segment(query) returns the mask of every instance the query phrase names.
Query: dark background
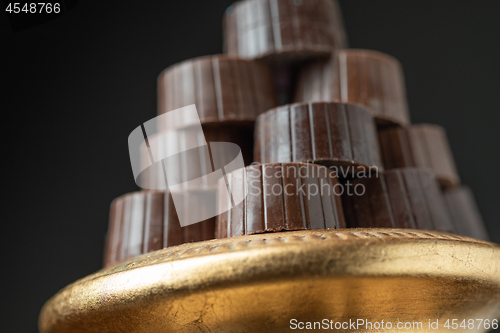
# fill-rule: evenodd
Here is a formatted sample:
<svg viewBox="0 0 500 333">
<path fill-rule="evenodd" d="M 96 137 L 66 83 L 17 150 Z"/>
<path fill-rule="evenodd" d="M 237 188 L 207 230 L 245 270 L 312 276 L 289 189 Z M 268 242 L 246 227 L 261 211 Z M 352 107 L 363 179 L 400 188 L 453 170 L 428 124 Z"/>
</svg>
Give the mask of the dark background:
<svg viewBox="0 0 500 333">
<path fill-rule="evenodd" d="M 2 283 L 0 322 L 1 332 L 36 332 L 37 315 L 44 302 L 62 287 L 100 268 L 110 202 L 115 197 L 136 189 L 129 162 L 127 136 L 137 126 L 156 115 L 156 76 L 166 67 L 181 60 L 222 51 L 221 16 L 231 1 L 121 1 L 81 1 L 65 14 L 42 25 L 14 33 L 10 29 L 3 7 L 0 16 L 1 41 L 0 104 L 3 159 L 1 234 Z M 492 240 L 500 244 L 499 203 L 500 135 L 500 1 L 423 0 L 419 1 L 385 0 L 340 0 L 351 47 L 373 49 L 393 55 L 400 60 L 404 68 L 412 121 L 435 123 L 445 126 L 462 180 L 473 189 Z"/>
</svg>

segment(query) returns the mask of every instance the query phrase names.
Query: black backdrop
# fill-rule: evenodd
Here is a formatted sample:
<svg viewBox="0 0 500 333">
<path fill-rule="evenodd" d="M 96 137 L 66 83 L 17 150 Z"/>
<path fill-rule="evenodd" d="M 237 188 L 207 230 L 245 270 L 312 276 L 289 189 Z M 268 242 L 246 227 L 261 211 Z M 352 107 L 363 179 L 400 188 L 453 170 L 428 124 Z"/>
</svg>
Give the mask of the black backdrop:
<svg viewBox="0 0 500 333">
<path fill-rule="evenodd" d="M 160 71 L 173 63 L 196 56 L 219 53 L 222 47 L 221 16 L 232 0 L 204 1 L 87 1 L 83 0 L 67 13 L 45 24 L 13 33 L 2 8 L 0 29 L 4 29 L 0 44 L 2 85 L 0 102 L 2 142 L 2 253 L 1 332 L 35 332 L 38 312 L 44 301 L 67 284 L 100 268 L 109 204 L 113 198 L 136 189 L 130 168 L 127 144 L 127 136 L 136 126 L 156 115 L 156 78 Z M 402 1 L 398 0 L 340 0 L 351 47 L 374 49 L 396 56 L 404 66 L 412 122 L 436 123 L 446 127 L 462 181 L 473 189 L 492 240 L 500 244 L 499 203 L 500 136 L 500 2 L 492 0 L 459 1 L 455 0 Z"/>
</svg>

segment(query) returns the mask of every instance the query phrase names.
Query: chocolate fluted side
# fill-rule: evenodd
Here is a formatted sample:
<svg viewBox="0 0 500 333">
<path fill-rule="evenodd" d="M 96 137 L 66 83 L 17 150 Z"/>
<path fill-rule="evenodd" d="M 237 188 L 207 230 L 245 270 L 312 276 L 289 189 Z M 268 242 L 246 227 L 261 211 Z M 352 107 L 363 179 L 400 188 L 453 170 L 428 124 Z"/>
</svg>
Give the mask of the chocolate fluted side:
<svg viewBox="0 0 500 333">
<path fill-rule="evenodd" d="M 215 217 L 202 222 L 181 228 L 172 197 L 169 192 L 142 191 L 127 194 L 117 198 L 112 203 L 110 209 L 110 217 L 105 249 L 104 262 L 105 267 L 112 265 L 138 255 L 183 243 L 214 239 Z"/>
<path fill-rule="evenodd" d="M 175 109 L 189 105 L 195 104 L 202 124 L 231 122 L 236 123 L 253 123 L 259 114 L 276 105 L 275 94 L 273 90 L 271 73 L 268 67 L 264 64 L 225 55 L 213 55 L 187 60 L 169 67 L 158 76 L 158 114 L 162 114 Z M 164 129 L 169 128 L 169 124 L 162 124 Z"/>
<path fill-rule="evenodd" d="M 409 123 L 409 116 L 403 74 L 400 63 L 394 57 L 375 51 L 350 49 L 336 51 L 328 61 L 317 61 L 303 68 L 300 72 L 295 97 L 295 102 L 328 101 L 338 101 L 363 105 L 373 114 L 378 123 L 383 124 L 393 123 L 403 125 Z"/>
<path fill-rule="evenodd" d="M 240 148 L 245 165 L 251 164 L 253 153 L 253 138 L 254 132 L 251 127 L 220 126 L 214 125 L 203 127 L 203 131 L 204 141 L 197 129 L 189 128 L 184 128 L 170 131 L 171 137 L 165 135 L 165 133 L 159 133 L 148 138 L 149 146 L 143 144 L 141 147 L 141 156 L 143 168 L 149 165 L 150 157 L 150 151 L 155 156 L 168 156 L 171 151 L 182 151 L 182 147 L 189 146 L 189 142 L 195 142 L 199 144 L 207 143 L 207 145 L 194 149 L 189 150 L 189 153 L 185 153 L 184 158 L 178 156 L 150 166 L 141 175 L 141 182 L 146 189 L 164 189 L 168 188 L 165 181 L 166 173 L 165 165 L 171 175 L 175 174 L 175 184 L 186 183 L 192 179 L 204 176 L 215 170 L 212 169 L 212 162 L 221 156 L 212 156 L 213 152 L 209 150 L 208 145 L 212 142 L 230 142 L 236 144 Z M 198 189 L 205 188 L 216 188 L 216 179 L 213 183 L 198 184 Z M 214 179 L 206 178 L 207 182 Z"/>
<path fill-rule="evenodd" d="M 315 102 L 313 103 L 304 103 L 292 104 L 272 109 L 260 115 L 257 119 L 255 137 L 254 160 L 263 163 L 286 162 L 312 162 L 329 166 L 350 166 L 348 165 L 375 167 L 382 169 L 375 124 L 370 113 L 360 106 L 349 104 L 329 102 Z"/>
<path fill-rule="evenodd" d="M 383 162 L 385 169 L 408 167 L 418 167 L 431 169 L 435 174 L 442 187 L 448 188 L 458 185 L 460 181 L 446 135 L 444 128 L 438 125 L 422 124 L 405 127 L 388 127 L 379 129 L 379 137 Z"/>
<path fill-rule="evenodd" d="M 340 197 L 338 188 L 340 184 L 331 171 L 327 167 L 302 163 L 270 163 L 250 166 L 228 174 L 227 179 L 233 198 L 244 198 L 244 200 L 217 217 L 216 228 L 216 238 L 222 238 L 268 232 L 291 230 L 343 228 L 345 224 Z M 222 178 L 219 182 L 219 200 L 224 197 L 221 193 L 226 193 L 226 183 Z M 218 204 L 232 206 L 227 201 Z"/>
<path fill-rule="evenodd" d="M 264 59 L 279 62 L 318 57 L 325 57 L 334 50 L 347 47 L 346 37 L 341 17 L 340 9 L 336 0 L 309 0 L 305 1 L 283 0 L 254 0 L 250 1 L 239 1 L 230 6 L 226 11 L 223 24 L 224 32 L 224 49 L 226 53 L 247 58 Z"/>
<path fill-rule="evenodd" d="M 382 172 L 377 177 L 361 178 L 353 181 L 353 187 L 358 195 L 342 195 L 345 218 L 348 227 L 385 228 L 401 228 L 448 231 L 453 233 L 455 229 L 450 219 L 444 199 L 434 175 L 428 170 L 413 168 L 406 168 L 402 169 L 395 169 Z"/>
<path fill-rule="evenodd" d="M 462 186 L 457 188 L 449 189 L 444 191 L 444 197 L 457 233 L 458 234 L 478 239 L 489 240 L 488 235 L 471 190 L 467 187 Z"/>
</svg>

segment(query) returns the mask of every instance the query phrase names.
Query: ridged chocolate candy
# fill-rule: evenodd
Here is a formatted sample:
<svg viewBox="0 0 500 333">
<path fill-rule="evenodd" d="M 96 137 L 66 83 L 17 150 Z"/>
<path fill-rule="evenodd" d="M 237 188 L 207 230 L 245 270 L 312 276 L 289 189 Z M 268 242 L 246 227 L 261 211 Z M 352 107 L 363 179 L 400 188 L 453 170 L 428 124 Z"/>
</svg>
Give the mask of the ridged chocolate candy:
<svg viewBox="0 0 500 333">
<path fill-rule="evenodd" d="M 117 198 L 112 202 L 110 210 L 110 218 L 105 250 L 104 265 L 106 267 L 138 255 L 187 242 L 200 241 L 214 238 L 215 217 L 199 223 L 181 227 L 172 197 L 169 192 L 142 191 L 127 194 Z"/>
<path fill-rule="evenodd" d="M 149 165 L 151 159 L 150 152 L 155 156 L 167 156 L 173 151 L 182 151 L 181 147 L 190 146 L 194 142 L 200 145 L 207 144 L 196 149 L 191 149 L 182 156 L 178 155 L 174 158 L 158 163 L 153 164 L 142 173 L 140 183 L 144 189 L 156 189 L 163 190 L 168 188 L 165 181 L 166 171 L 163 167 L 168 168 L 169 175 L 174 175 L 176 185 L 208 174 L 213 171 L 212 162 L 218 165 L 224 165 L 233 160 L 236 156 L 213 156 L 214 152 L 208 149 L 208 145 L 212 142 L 228 142 L 235 143 L 240 148 L 245 165 L 249 165 L 252 161 L 253 149 L 253 128 L 228 126 L 205 126 L 203 130 L 204 139 L 196 128 L 186 128 L 173 130 L 168 133 L 160 132 L 148 138 L 149 147 L 144 144 L 141 147 L 141 156 L 143 168 Z M 216 188 L 218 179 L 206 178 L 213 183 L 201 183 L 197 185 L 197 189 L 208 188 Z"/>
<path fill-rule="evenodd" d="M 479 239 L 489 240 L 489 238 L 482 219 L 471 191 L 468 187 L 463 186 L 444 191 L 444 197 L 450 212 L 450 215 L 455 226 L 457 234 Z"/>
<path fill-rule="evenodd" d="M 226 53 L 254 59 L 267 59 L 279 62 L 290 60 L 295 60 L 314 57 L 325 57 L 335 49 L 347 47 L 346 39 L 339 7 L 336 0 L 247 0 L 236 2 L 226 10 L 224 18 L 224 48 Z"/>
<path fill-rule="evenodd" d="M 427 124 L 422 124 L 405 127 L 388 127 L 379 129 L 379 137 L 383 162 L 385 169 L 408 167 L 415 167 L 430 168 L 435 174 L 442 187 L 452 187 L 458 185 L 460 182 L 456 169 L 453 157 L 449 146 L 444 128 L 440 126 Z"/>
<path fill-rule="evenodd" d="M 328 61 L 317 61 L 303 68 L 299 77 L 295 98 L 295 102 L 328 101 L 339 101 L 349 103 L 356 103 L 365 107 L 371 112 L 379 124 L 393 123 L 402 125 L 409 123 L 409 116 L 406 98 L 403 74 L 400 64 L 396 59 L 388 55 L 376 51 L 348 49 L 336 51 Z"/>
<path fill-rule="evenodd" d="M 158 114 L 162 114 L 188 105 L 195 104 L 202 124 L 240 123 L 253 123 L 259 114 L 276 105 L 270 70 L 265 64 L 226 55 L 213 55 L 187 60 L 169 67 L 158 76 Z M 171 124 L 162 124 L 163 129 L 170 128 Z"/>
<path fill-rule="evenodd" d="M 311 164 L 299 163 L 271 163 L 251 166 L 228 173 L 227 179 L 233 198 L 245 198 L 241 202 L 217 217 L 216 238 L 222 238 L 276 231 L 314 229 L 345 228 L 340 197 L 340 186 L 332 171 L 325 167 Z M 218 194 L 219 206 L 232 207 L 228 197 L 226 201 L 221 193 L 226 193 L 226 184 L 225 180 L 220 180 Z"/>
<path fill-rule="evenodd" d="M 444 199 L 434 175 L 428 170 L 413 168 L 404 168 L 385 171 L 380 173 L 378 177 L 360 178 L 353 181 L 351 185 L 351 196 L 346 193 L 342 196 L 347 227 L 380 228 L 400 228 L 438 230 L 453 232 L 454 230 Z"/>
<path fill-rule="evenodd" d="M 291 104 L 272 109 L 262 114 L 257 118 L 255 138 L 254 161 L 263 163 L 286 162 L 311 162 L 328 166 L 357 166 L 382 168 L 375 126 L 373 118 L 367 110 L 359 106 L 350 104 L 329 102 Z"/>
</svg>

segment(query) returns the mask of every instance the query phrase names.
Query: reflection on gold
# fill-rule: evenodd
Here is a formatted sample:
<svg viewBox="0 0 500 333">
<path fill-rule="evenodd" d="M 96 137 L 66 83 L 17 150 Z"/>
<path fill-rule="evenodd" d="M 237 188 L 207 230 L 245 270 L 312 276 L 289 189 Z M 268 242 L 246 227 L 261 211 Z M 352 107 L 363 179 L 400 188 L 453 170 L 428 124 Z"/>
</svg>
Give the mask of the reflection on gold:
<svg viewBox="0 0 500 333">
<path fill-rule="evenodd" d="M 39 325 L 42 333 L 59 332 L 290 332 L 290 319 L 305 322 L 323 321 L 346 322 L 361 319 L 372 322 L 421 322 L 424 330 L 392 328 L 394 332 L 427 332 L 430 319 L 433 323 L 439 318 L 440 328 L 431 332 L 450 331 L 441 327 L 447 319 L 493 319 L 500 316 L 500 247 L 491 243 L 442 233 L 395 229 L 347 229 L 288 232 L 248 236 L 186 244 L 148 254 L 99 272 L 78 281 L 62 290 L 46 303 L 40 315 Z M 362 327 L 355 330 L 334 330 L 330 331 L 376 332 L 392 330 L 366 329 Z"/>
</svg>

